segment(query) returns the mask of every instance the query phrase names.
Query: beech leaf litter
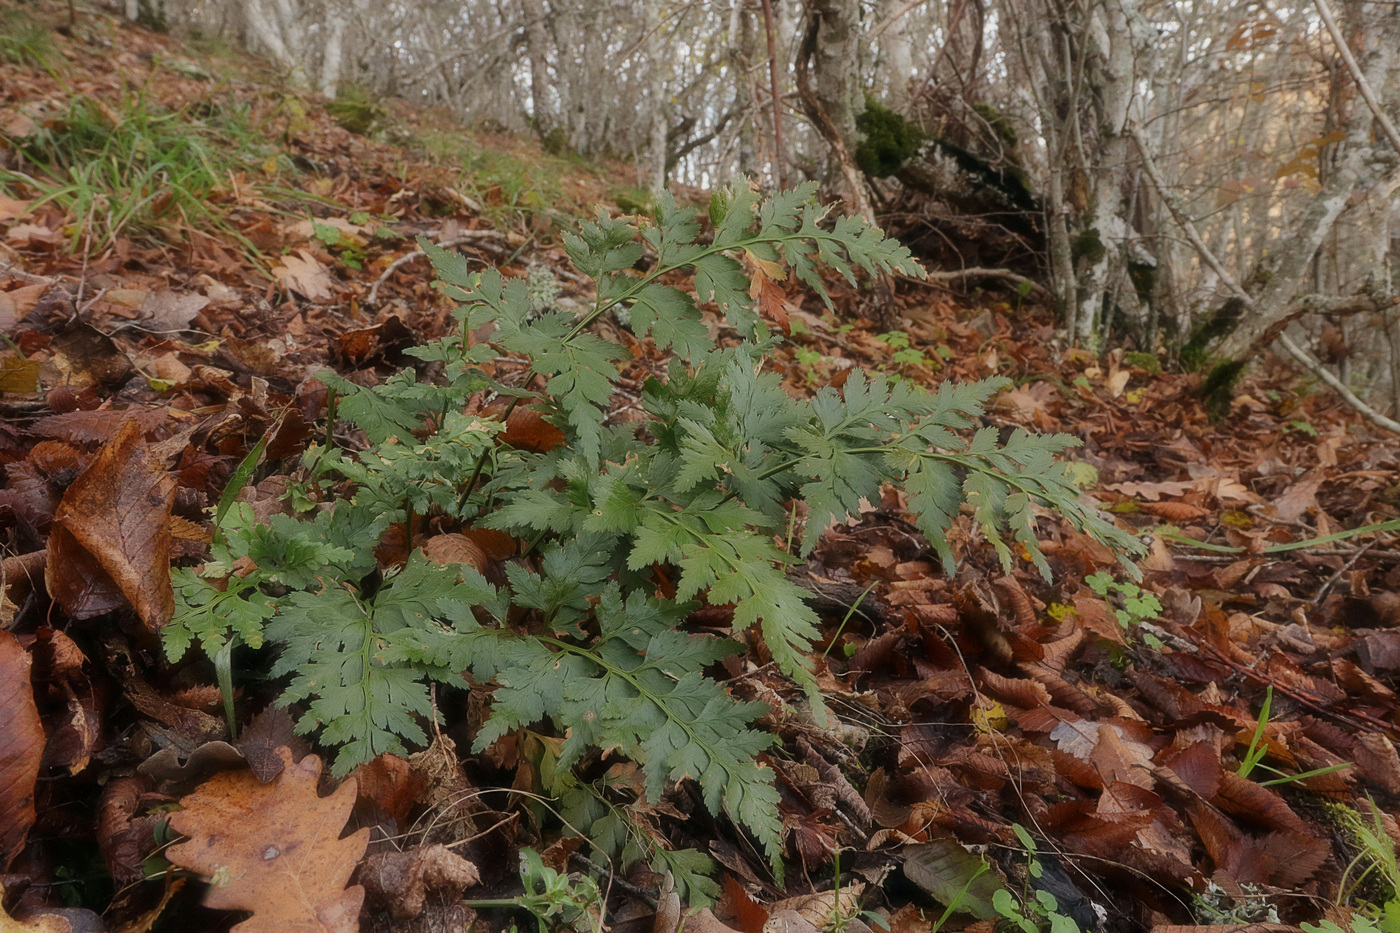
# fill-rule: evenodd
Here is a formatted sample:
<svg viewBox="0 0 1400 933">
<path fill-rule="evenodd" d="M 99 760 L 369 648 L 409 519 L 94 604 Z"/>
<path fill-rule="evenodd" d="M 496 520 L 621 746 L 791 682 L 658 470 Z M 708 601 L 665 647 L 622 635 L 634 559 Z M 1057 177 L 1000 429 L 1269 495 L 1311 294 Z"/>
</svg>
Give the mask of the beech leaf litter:
<svg viewBox="0 0 1400 933">
<path fill-rule="evenodd" d="M 785 389 L 803 396 L 869 368 L 922 384 L 1011 376 L 983 424 L 1002 430 L 1066 431 L 1084 440 L 1071 466 L 1085 496 L 1149 544 L 1134 582 L 1102 545 L 1049 518 L 1038 527 L 1053 583 L 1025 564 L 1008 576 L 968 514 L 948 531 L 959 565 L 949 578 L 895 490 L 829 529 L 811 556 L 788 570 L 824 623 L 814 670 L 830 714 L 823 726 L 754 641 L 725 677 L 736 696 L 765 705 L 788 871 L 781 887 L 750 838 L 705 812 L 684 780 L 651 800 L 630 763 L 605 755 L 585 763 L 593 786 L 619 811 L 618 831 L 713 858 L 713 891 L 682 899 L 656 863 L 615 871 L 551 814 L 548 772 L 562 737 L 516 730 L 473 755 L 488 688 L 435 704 L 423 747 L 377 758 L 336 783 L 265 684 L 194 656 L 170 663 L 158 640 L 174 609 L 171 569 L 208 562 L 224 491 L 264 523 L 289 512 L 287 480 L 336 403 L 313 374 L 328 367 L 360 386 L 376 384 L 410 363 L 402 351 L 457 326 L 414 241 L 452 242 L 475 264 L 514 277 L 566 266 L 561 224 L 544 213 L 513 213 L 499 184 L 461 196 L 459 171 L 341 129 L 314 103 L 165 66 L 187 53 L 172 39 L 130 28 L 116 50 L 58 33 L 53 38 L 90 99 L 118 108 L 134 74 L 164 107 L 210 106 L 232 94 L 300 167 L 293 185 L 276 159 L 241 167 L 211 197 L 218 225 L 167 215 L 149 230 L 92 230 L 53 201 L 0 195 L 0 841 L 0 931 L 182 930 L 303 931 L 509 929 L 516 923 L 640 933 L 810 933 L 992 928 L 1022 922 L 1058 930 L 1292 930 L 1326 920 L 1340 929 L 1398 929 L 1400 814 L 1400 447 L 1275 357 L 1262 360 L 1221 422 L 1206 417 L 1196 376 L 1158 372 L 1115 350 L 1100 359 L 1057 342 L 1052 313 L 1011 297 L 902 285 L 893 297 L 897 340 L 846 281 L 827 282 L 839 319 L 795 282 L 755 275 L 758 311 L 787 336 L 777 352 Z M 523 543 L 490 528 L 444 531 L 423 520 L 360 542 L 387 569 L 420 547 L 431 561 L 501 577 Z M 0 155 L 58 124 L 72 89 L 44 70 L 0 62 Z M 499 404 L 469 413 L 504 419 L 502 444 L 547 453 L 563 436 L 532 407 Z M 628 347 L 618 384 L 633 392 L 666 370 L 668 356 L 607 318 L 608 337 Z M 581 168 L 559 213 L 585 216 L 608 196 L 608 170 Z M 727 636 L 723 607 L 702 607 L 688 625 Z M 620 424 L 644 418 L 621 392 L 609 417 Z M 271 666 L 266 649 L 243 646 L 237 663 Z M 521 892 L 521 851 L 534 891 Z M 525 380 L 501 360 L 495 376 Z"/>
</svg>

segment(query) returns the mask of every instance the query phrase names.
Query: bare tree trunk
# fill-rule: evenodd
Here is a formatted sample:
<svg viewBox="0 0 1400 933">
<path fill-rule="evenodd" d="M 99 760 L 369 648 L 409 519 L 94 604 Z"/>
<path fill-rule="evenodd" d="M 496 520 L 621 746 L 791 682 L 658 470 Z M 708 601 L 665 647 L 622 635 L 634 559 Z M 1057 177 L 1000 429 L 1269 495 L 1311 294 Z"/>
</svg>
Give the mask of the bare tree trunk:
<svg viewBox="0 0 1400 933">
<path fill-rule="evenodd" d="M 1377 204 L 1387 204 L 1400 187 L 1400 154 L 1393 151 L 1384 135 L 1373 135 L 1376 115 L 1364 104 L 1355 98 L 1335 168 L 1296 220 L 1288 234 L 1259 261 L 1243 285 L 1254 298 L 1253 306 L 1242 310 L 1215 350 L 1228 362 L 1245 360 L 1253 349 L 1271 339 L 1281 326 L 1290 304 L 1311 267 L 1318 250 L 1348 205 L 1374 199 Z M 1400 78 L 1400 7 L 1374 5 L 1353 0 L 1343 10 L 1364 79 L 1373 87 L 1389 88 Z"/>
<path fill-rule="evenodd" d="M 648 61 L 647 66 L 650 70 L 647 105 L 650 120 L 647 185 L 654 194 L 665 190 L 666 178 L 668 135 L 668 126 L 666 112 L 666 79 L 664 38 L 661 33 L 658 5 L 650 0 L 643 0 L 644 13 L 644 27 L 647 35 Z"/>
<path fill-rule="evenodd" d="M 757 176 L 759 170 L 757 127 L 757 101 L 760 95 L 755 93 L 755 76 L 752 69 L 758 57 L 758 42 L 754 19 L 743 0 L 732 0 L 729 23 L 729 42 L 728 57 L 734 76 L 733 110 L 738 115 L 737 160 L 738 172 L 749 177 Z"/>
<path fill-rule="evenodd" d="M 876 38 L 879 51 L 879 72 L 888 107 L 902 114 L 907 113 L 910 97 L 910 83 L 914 73 L 912 49 L 907 26 L 907 15 L 911 8 L 908 0 L 880 0 L 877 6 L 877 30 L 883 30 Z"/>
<path fill-rule="evenodd" d="M 865 108 L 859 80 L 860 40 L 858 3 L 854 0 L 814 0 L 810 5 L 807 29 L 798 58 L 797 79 L 799 93 L 806 111 L 819 133 L 832 149 L 849 192 L 850 203 L 856 212 L 873 224 L 875 219 L 863 174 L 856 164 L 853 153 L 860 138 L 855 121 Z M 815 71 L 815 88 L 811 73 Z"/>
<path fill-rule="evenodd" d="M 318 87 L 319 93 L 328 98 L 335 96 L 340 82 L 344 53 L 344 35 L 352 20 L 363 16 L 369 0 L 340 0 L 340 2 L 326 2 L 326 38 L 324 46 Z"/>
<path fill-rule="evenodd" d="M 550 107 L 548 63 L 548 33 L 545 25 L 546 15 L 542 0 L 521 0 L 521 7 L 525 20 L 525 36 L 530 69 L 531 101 L 536 132 L 542 140 L 547 137 L 556 124 Z"/>
<path fill-rule="evenodd" d="M 1132 231 L 1128 219 L 1127 186 L 1131 148 L 1127 127 L 1136 82 L 1141 78 L 1137 64 L 1146 57 L 1149 34 L 1132 0 L 1107 0 L 1091 7 L 1087 31 L 1091 46 L 1085 76 L 1097 120 L 1098 137 L 1090 170 L 1093 195 L 1084 240 L 1093 247 L 1082 252 L 1074 336 L 1083 345 L 1097 349 L 1105 337 L 1102 318 L 1106 302 L 1116 284 L 1125 279 Z"/>
</svg>

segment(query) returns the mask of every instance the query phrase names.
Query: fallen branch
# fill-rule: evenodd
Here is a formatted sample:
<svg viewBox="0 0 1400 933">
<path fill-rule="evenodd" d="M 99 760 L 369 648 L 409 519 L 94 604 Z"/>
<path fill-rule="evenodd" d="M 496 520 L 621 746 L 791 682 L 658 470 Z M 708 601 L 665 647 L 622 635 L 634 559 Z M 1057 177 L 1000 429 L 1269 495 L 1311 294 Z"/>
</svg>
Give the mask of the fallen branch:
<svg viewBox="0 0 1400 933">
<path fill-rule="evenodd" d="M 0 277 L 6 277 L 18 280 L 27 284 L 49 285 L 58 280 L 53 278 L 37 275 L 21 270 L 18 266 L 4 259 L 0 259 Z"/>
<path fill-rule="evenodd" d="M 1319 362 L 1315 361 L 1285 333 L 1280 332 L 1278 336 L 1279 341 L 1292 357 L 1329 386 L 1366 420 L 1375 426 L 1400 436 L 1400 423 L 1382 414 L 1354 394 L 1346 385 Z"/>
<path fill-rule="evenodd" d="M 929 271 L 925 279 L 905 278 L 909 281 L 925 285 L 944 281 L 954 281 L 967 278 L 994 278 L 1009 281 L 1020 287 L 1028 288 L 1027 294 L 1034 293 L 1047 299 L 1054 296 L 1040 284 L 1031 279 L 1006 269 L 977 267 L 972 267 L 959 270 L 943 271 Z"/>
<path fill-rule="evenodd" d="M 394 272 L 407 263 L 427 255 L 421 250 L 414 250 L 398 258 L 381 274 L 372 287 L 366 299 L 366 304 L 371 306 L 377 303 L 377 294 L 380 287 Z M 436 244 L 444 249 L 482 239 L 493 239 L 506 240 L 506 234 L 493 230 L 469 231 Z"/>
</svg>

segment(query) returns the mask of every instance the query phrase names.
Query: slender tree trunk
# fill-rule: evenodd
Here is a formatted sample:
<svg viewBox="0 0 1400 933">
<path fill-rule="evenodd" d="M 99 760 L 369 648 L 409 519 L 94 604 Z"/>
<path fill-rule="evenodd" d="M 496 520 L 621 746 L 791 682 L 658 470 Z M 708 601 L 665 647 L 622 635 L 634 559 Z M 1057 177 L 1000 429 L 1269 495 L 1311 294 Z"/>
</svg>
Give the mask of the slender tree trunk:
<svg viewBox="0 0 1400 933">
<path fill-rule="evenodd" d="M 1255 348 L 1272 339 L 1282 324 L 1294 296 L 1311 269 L 1317 251 L 1349 204 L 1370 200 L 1386 205 L 1400 187 L 1400 158 L 1383 134 L 1374 134 L 1376 120 L 1370 108 L 1358 98 L 1353 98 L 1344 140 L 1332 173 L 1293 223 L 1286 235 L 1267 252 L 1242 284 L 1254 299 L 1253 307 L 1243 310 L 1215 351 L 1227 361 L 1245 360 Z M 1343 9 L 1349 40 L 1357 51 L 1357 61 L 1366 80 L 1372 88 L 1391 88 L 1400 78 L 1400 6 L 1380 6 L 1354 0 Z"/>
<path fill-rule="evenodd" d="M 806 34 L 799 55 L 797 72 L 799 95 L 814 126 L 832 149 L 849 193 L 850 202 L 855 211 L 873 224 L 874 212 L 867 192 L 865 180 L 854 159 L 854 150 L 860 139 L 855 120 L 865 109 L 859 79 L 860 40 L 858 3 L 854 0 L 811 0 Z"/>
<path fill-rule="evenodd" d="M 877 6 L 876 22 L 885 29 L 876 39 L 879 50 L 879 71 L 886 98 L 886 106 L 899 113 L 907 113 L 910 97 L 910 83 L 914 73 L 912 49 L 907 26 L 908 14 L 910 10 L 907 0 L 880 0 Z"/>
<path fill-rule="evenodd" d="M 531 102 L 536 133 L 544 140 L 556 124 L 550 105 L 548 55 L 549 39 L 545 24 L 546 16 L 542 0 L 520 0 L 522 12 L 525 19 L 525 36 L 530 69 Z"/>
</svg>

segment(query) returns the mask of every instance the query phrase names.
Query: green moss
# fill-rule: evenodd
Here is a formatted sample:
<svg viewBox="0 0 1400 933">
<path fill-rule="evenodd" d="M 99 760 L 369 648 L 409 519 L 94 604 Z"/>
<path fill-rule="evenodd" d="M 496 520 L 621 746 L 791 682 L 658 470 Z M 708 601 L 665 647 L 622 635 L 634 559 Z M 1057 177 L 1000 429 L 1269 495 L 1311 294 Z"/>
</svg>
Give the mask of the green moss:
<svg viewBox="0 0 1400 933">
<path fill-rule="evenodd" d="M 546 152 L 552 155 L 559 156 L 568 154 L 572 151 L 567 134 L 562 126 L 557 126 L 541 137 L 541 143 Z"/>
<path fill-rule="evenodd" d="M 971 108 L 983 118 L 1000 140 L 1009 157 L 1016 161 L 1015 150 L 1018 144 L 1018 134 L 1009 117 L 996 108 L 986 103 L 974 103 Z"/>
<path fill-rule="evenodd" d="M 655 198 L 649 190 L 635 186 L 627 186 L 615 189 L 611 193 L 611 199 L 623 213 L 649 216 L 655 211 Z"/>
<path fill-rule="evenodd" d="M 385 114 L 383 107 L 371 97 L 367 89 L 354 85 L 347 85 L 338 91 L 336 99 L 326 103 L 325 108 L 328 114 L 343 128 L 349 132 L 359 135 L 366 135 Z"/>
<path fill-rule="evenodd" d="M 1244 308 L 1241 299 L 1231 298 L 1217 310 L 1196 325 L 1186 343 L 1182 346 L 1179 356 L 1182 370 L 1186 372 L 1198 371 L 1205 365 L 1209 358 L 1210 347 L 1233 330 Z"/>
<path fill-rule="evenodd" d="M 1161 374 L 1162 369 L 1161 365 L 1155 354 L 1137 351 L 1130 351 L 1125 354 L 1123 359 L 1126 364 L 1143 369 L 1153 376 Z"/>
<path fill-rule="evenodd" d="M 1106 254 L 1106 249 L 1103 243 L 1098 230 L 1093 227 L 1088 227 L 1077 234 L 1071 242 L 1071 254 L 1075 261 L 1082 259 L 1089 265 L 1093 266 L 1102 260 Z"/>
<path fill-rule="evenodd" d="M 881 105 L 872 98 L 867 97 L 865 111 L 856 119 L 856 126 L 864 137 L 855 150 L 856 163 L 866 175 L 873 178 L 882 178 L 895 174 L 904 163 L 917 154 L 926 137 L 919 127 L 907 121 L 897 113 Z"/>
<path fill-rule="evenodd" d="M 1202 386 L 1200 392 L 1207 412 L 1212 421 L 1220 421 L 1228 415 L 1234 394 L 1234 388 L 1243 372 L 1246 365 L 1245 361 L 1227 361 L 1219 363 L 1213 367 Z"/>
</svg>

